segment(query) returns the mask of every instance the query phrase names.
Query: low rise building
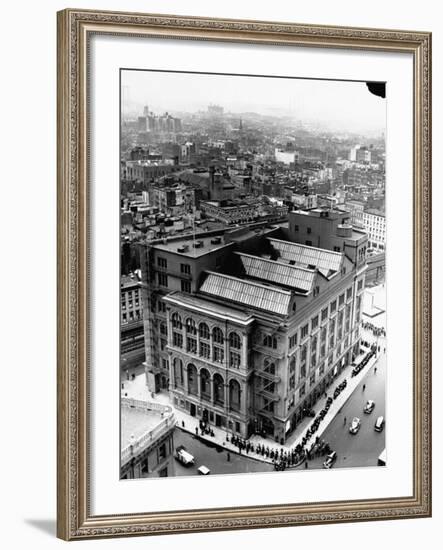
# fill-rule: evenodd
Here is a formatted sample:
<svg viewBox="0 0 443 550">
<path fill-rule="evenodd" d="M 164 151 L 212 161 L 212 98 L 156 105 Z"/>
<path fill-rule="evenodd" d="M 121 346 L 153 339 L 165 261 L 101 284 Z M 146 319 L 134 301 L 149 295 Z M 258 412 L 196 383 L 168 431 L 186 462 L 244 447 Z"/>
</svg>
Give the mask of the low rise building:
<svg viewBox="0 0 443 550">
<path fill-rule="evenodd" d="M 127 479 L 149 477 L 165 477 L 174 476 L 175 471 L 174 464 L 174 432 L 176 420 L 172 407 L 154 403 L 121 397 L 121 452 L 120 479 Z"/>
</svg>

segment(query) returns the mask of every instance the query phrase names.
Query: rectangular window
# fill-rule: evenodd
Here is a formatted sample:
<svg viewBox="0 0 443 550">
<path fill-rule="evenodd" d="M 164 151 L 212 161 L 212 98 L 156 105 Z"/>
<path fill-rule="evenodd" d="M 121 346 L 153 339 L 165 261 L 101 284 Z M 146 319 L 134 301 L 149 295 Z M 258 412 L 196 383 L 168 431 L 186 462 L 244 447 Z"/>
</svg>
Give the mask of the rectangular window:
<svg viewBox="0 0 443 550">
<path fill-rule="evenodd" d="M 294 225 L 294 231 L 297 232 L 299 231 L 299 225 L 295 224 L 297 225 Z"/>
<path fill-rule="evenodd" d="M 333 249 L 335 252 L 340 252 L 340 247 L 336 246 L 334 246 Z"/>
<path fill-rule="evenodd" d="M 190 275 L 191 273 L 191 266 L 188 264 L 180 264 L 180 269 L 182 274 L 185 274 Z"/>
<path fill-rule="evenodd" d="M 311 234 L 312 230 L 311 231 L 311 227 L 307 227 L 307 234 Z"/>
<path fill-rule="evenodd" d="M 297 338 L 298 334 L 296 332 L 295 334 L 289 337 L 289 347 L 290 349 L 294 348 L 297 344 Z"/>
<path fill-rule="evenodd" d="M 362 289 L 363 285 L 363 279 L 361 279 L 358 281 L 357 290 L 360 291 Z"/>
<path fill-rule="evenodd" d="M 349 287 L 346 292 L 346 300 L 349 301 L 351 299 L 352 295 L 352 287 Z"/>
<path fill-rule="evenodd" d="M 181 291 L 184 292 L 190 293 L 191 291 L 191 282 L 189 281 L 181 280 Z"/>
<path fill-rule="evenodd" d="M 164 444 L 162 444 L 159 448 L 158 454 L 159 462 L 165 458 L 166 458 L 166 445 Z"/>
<path fill-rule="evenodd" d="M 306 246 L 312 246 L 312 241 L 310 240 L 306 240 L 305 242 Z"/>
<path fill-rule="evenodd" d="M 289 389 L 293 390 L 295 387 L 295 377 L 293 374 L 289 379 Z"/>
<path fill-rule="evenodd" d="M 241 359 L 240 354 L 234 352 L 230 352 L 229 356 L 230 362 L 230 367 L 233 368 L 239 368 L 240 366 Z"/>
<path fill-rule="evenodd" d="M 158 282 L 159 286 L 162 286 L 167 287 L 168 285 L 168 277 L 166 274 L 162 273 L 158 273 Z"/>
<path fill-rule="evenodd" d="M 315 382 L 315 372 L 313 372 L 310 377 L 310 385 L 312 386 Z"/>
<path fill-rule="evenodd" d="M 311 330 L 315 330 L 318 326 L 319 322 L 319 318 L 318 315 L 311 319 Z"/>
<path fill-rule="evenodd" d="M 299 392 L 299 397 L 302 398 L 305 394 L 306 391 L 305 384 L 304 384 L 300 387 Z"/>
<path fill-rule="evenodd" d="M 342 306 L 343 305 L 345 300 L 345 297 L 344 292 L 343 294 L 339 296 L 339 306 Z"/>
<path fill-rule="evenodd" d="M 321 321 L 323 321 L 327 319 L 328 315 L 328 307 L 327 307 L 323 309 L 321 313 Z"/>
<path fill-rule="evenodd" d="M 337 302 L 335 299 L 332 303 L 331 301 L 330 308 L 331 314 L 333 314 L 336 310 L 337 306 Z"/>
<path fill-rule="evenodd" d="M 197 343 L 196 339 L 187 337 L 187 343 L 186 347 L 188 352 L 191 353 L 195 354 L 197 351 Z"/>
<path fill-rule="evenodd" d="M 173 332 L 173 346 L 175 347 L 182 348 L 183 346 L 183 338 L 182 334 L 175 332 Z"/>
<path fill-rule="evenodd" d="M 167 267 L 167 260 L 165 258 L 159 257 L 158 256 L 157 263 L 159 268 L 166 269 Z"/>
<path fill-rule="evenodd" d="M 223 348 L 221 348 L 214 346 L 214 356 L 213 358 L 215 362 L 223 363 L 224 359 L 224 352 Z"/>
<path fill-rule="evenodd" d="M 308 324 L 306 324 L 306 325 L 302 327 L 301 332 L 301 339 L 304 339 L 308 334 Z"/>
<path fill-rule="evenodd" d="M 330 321 L 329 328 L 329 347 L 332 348 L 334 347 L 335 341 L 335 319 L 334 319 Z"/>
<path fill-rule="evenodd" d="M 200 356 L 201 356 L 207 359 L 210 359 L 210 345 L 204 342 L 200 342 Z"/>
</svg>

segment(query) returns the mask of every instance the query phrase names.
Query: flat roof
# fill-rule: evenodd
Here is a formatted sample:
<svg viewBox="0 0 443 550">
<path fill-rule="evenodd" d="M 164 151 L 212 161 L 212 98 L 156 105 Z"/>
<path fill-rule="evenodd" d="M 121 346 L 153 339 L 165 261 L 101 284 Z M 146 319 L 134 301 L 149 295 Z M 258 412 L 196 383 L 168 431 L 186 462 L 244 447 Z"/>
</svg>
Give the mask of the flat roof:
<svg viewBox="0 0 443 550">
<path fill-rule="evenodd" d="M 163 243 L 159 243 L 152 246 L 156 249 L 178 254 L 181 256 L 194 258 L 203 256 L 216 250 L 222 249 L 228 246 L 232 246 L 232 243 L 226 243 L 224 237 L 225 236 L 199 236 L 194 238 L 188 235 L 182 239 L 172 240 Z M 221 239 L 221 243 L 216 243 L 210 242 L 215 239 Z M 184 245 L 188 247 L 187 250 L 180 251 Z M 201 246 L 194 247 L 197 243 L 201 243 Z"/>
<path fill-rule="evenodd" d="M 139 409 L 125 406 L 121 406 L 121 448 L 123 449 L 131 443 L 131 436 L 133 435 L 136 440 L 142 436 L 142 435 L 156 427 L 163 419 L 160 414 L 151 411 L 149 412 L 143 411 Z"/>
</svg>

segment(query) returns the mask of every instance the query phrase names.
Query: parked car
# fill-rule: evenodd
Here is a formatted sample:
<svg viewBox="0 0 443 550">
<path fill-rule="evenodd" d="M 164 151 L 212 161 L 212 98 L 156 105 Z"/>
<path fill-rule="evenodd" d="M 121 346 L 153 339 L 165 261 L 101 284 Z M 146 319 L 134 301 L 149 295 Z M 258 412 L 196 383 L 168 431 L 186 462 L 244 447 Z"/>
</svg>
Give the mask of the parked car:
<svg viewBox="0 0 443 550">
<path fill-rule="evenodd" d="M 379 432 L 383 431 L 385 423 L 384 417 L 383 416 L 379 416 L 376 421 L 374 426 L 374 430 L 378 432 Z"/>
<path fill-rule="evenodd" d="M 210 469 L 203 465 L 197 469 L 199 473 L 199 474 L 204 475 L 209 475 L 210 473 Z"/>
<path fill-rule="evenodd" d="M 364 413 L 369 414 L 372 412 L 375 406 L 375 402 L 372 400 L 368 400 L 363 410 L 364 410 Z"/>
<path fill-rule="evenodd" d="M 359 418 L 358 417 L 354 417 L 351 423 L 349 428 L 349 432 L 352 434 L 356 434 L 359 430 L 361 425 L 361 422 Z"/>
<path fill-rule="evenodd" d="M 327 455 L 326 459 L 323 463 L 323 467 L 327 469 L 333 468 L 332 467 L 333 465 L 337 459 L 337 455 L 336 451 L 334 451 Z"/>
<path fill-rule="evenodd" d="M 185 466 L 190 466 L 194 464 L 195 462 L 193 455 L 188 452 L 184 446 L 179 446 L 176 450 L 175 457 L 179 462 Z"/>
</svg>

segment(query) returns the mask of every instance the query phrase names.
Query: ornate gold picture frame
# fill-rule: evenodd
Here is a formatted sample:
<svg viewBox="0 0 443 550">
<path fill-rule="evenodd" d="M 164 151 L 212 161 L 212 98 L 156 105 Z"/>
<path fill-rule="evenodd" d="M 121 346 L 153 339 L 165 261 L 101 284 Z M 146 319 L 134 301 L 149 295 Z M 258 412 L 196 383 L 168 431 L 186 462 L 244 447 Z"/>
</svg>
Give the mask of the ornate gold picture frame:
<svg viewBox="0 0 443 550">
<path fill-rule="evenodd" d="M 431 33 L 423 32 L 320 26 L 287 23 L 210 19 L 197 17 L 107 12 L 69 9 L 58 13 L 58 366 L 58 536 L 65 540 L 242 529 L 375 520 L 426 517 L 431 516 Z M 89 399 L 90 289 L 88 276 L 90 217 L 88 156 L 89 152 L 88 55 L 89 41 L 94 34 L 131 37 L 175 38 L 208 42 L 240 43 L 408 53 L 413 56 L 413 107 L 414 125 L 413 148 L 413 238 L 407 244 L 413 251 L 413 324 L 413 433 L 412 496 L 363 500 L 218 508 L 127 514 L 93 515 L 91 511 L 89 442 L 90 438 Z"/>
</svg>

